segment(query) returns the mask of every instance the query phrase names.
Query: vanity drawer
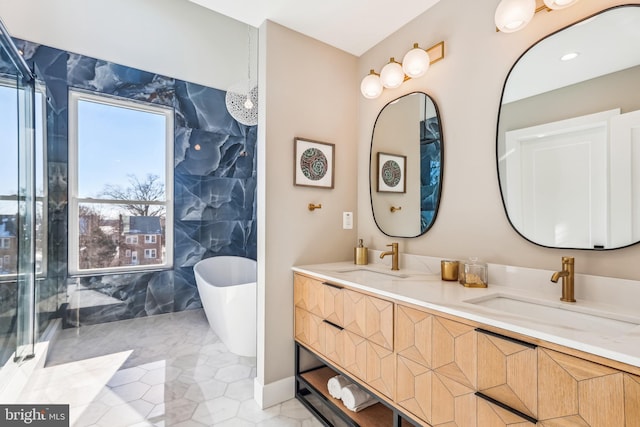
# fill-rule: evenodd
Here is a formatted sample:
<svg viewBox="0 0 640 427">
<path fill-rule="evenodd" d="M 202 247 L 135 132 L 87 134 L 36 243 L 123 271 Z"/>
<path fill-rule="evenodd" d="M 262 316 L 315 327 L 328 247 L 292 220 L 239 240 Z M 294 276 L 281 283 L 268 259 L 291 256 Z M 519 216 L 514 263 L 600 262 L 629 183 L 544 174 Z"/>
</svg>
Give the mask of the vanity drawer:
<svg viewBox="0 0 640 427">
<path fill-rule="evenodd" d="M 296 340 L 319 353 L 323 354 L 325 350 L 325 328 L 321 318 L 305 310 L 295 306 L 294 317 L 294 336 Z"/>
<path fill-rule="evenodd" d="M 324 305 L 325 301 L 324 296 L 324 288 L 322 282 L 299 274 L 294 274 L 294 305 L 321 318 L 324 316 Z"/>
<path fill-rule="evenodd" d="M 477 340 L 478 352 L 478 391 L 485 395 L 531 417 L 537 418 L 538 402 L 537 398 L 538 388 L 537 347 L 528 343 L 491 333 L 487 331 L 479 330 Z"/>
<path fill-rule="evenodd" d="M 476 405 L 477 399 L 472 388 L 465 386 L 430 369 L 421 364 L 398 355 L 397 362 L 397 377 L 396 402 L 407 411 L 431 425 L 444 425 L 473 427 L 477 425 L 483 427 L 491 424 L 476 424 Z"/>
<path fill-rule="evenodd" d="M 467 387 L 476 388 L 477 365 L 476 354 L 477 339 L 474 327 L 431 314 L 427 312 L 398 304 L 396 308 L 397 312 L 396 321 L 396 350 L 398 355 L 422 365 Z"/>
<path fill-rule="evenodd" d="M 344 289 L 344 328 L 367 339 L 372 342 L 393 351 L 394 317 L 394 303 L 378 298 L 366 295 L 359 292 Z"/>
</svg>

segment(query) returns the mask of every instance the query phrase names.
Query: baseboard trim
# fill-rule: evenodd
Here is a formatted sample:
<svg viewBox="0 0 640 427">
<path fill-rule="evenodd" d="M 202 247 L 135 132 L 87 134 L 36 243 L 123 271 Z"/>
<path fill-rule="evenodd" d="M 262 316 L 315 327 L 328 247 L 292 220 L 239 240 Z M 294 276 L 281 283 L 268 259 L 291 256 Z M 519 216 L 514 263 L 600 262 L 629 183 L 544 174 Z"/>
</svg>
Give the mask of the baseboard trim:
<svg viewBox="0 0 640 427">
<path fill-rule="evenodd" d="M 260 382 L 257 377 L 254 380 L 254 399 L 262 410 L 291 399 L 294 398 L 295 392 L 295 377 L 291 376 L 265 385 Z"/>
</svg>

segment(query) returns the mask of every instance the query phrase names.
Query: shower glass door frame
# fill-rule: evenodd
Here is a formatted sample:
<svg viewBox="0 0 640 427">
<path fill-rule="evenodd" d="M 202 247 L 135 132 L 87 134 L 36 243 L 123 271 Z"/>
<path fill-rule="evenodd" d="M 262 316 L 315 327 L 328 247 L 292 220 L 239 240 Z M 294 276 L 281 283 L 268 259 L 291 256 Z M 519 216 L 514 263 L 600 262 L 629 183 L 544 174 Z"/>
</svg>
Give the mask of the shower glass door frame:
<svg viewBox="0 0 640 427">
<path fill-rule="evenodd" d="M 32 358 L 35 353 L 36 329 L 36 294 L 35 281 L 36 277 L 35 234 L 36 191 L 35 182 L 35 79 L 33 74 L 19 52 L 1 21 L 0 22 L 0 48 L 15 68 L 15 79 L 17 119 L 15 125 L 17 129 L 17 188 L 15 188 L 16 202 L 16 239 L 17 245 L 16 276 L 15 283 L 17 287 L 16 300 L 16 340 L 14 362 Z"/>
</svg>

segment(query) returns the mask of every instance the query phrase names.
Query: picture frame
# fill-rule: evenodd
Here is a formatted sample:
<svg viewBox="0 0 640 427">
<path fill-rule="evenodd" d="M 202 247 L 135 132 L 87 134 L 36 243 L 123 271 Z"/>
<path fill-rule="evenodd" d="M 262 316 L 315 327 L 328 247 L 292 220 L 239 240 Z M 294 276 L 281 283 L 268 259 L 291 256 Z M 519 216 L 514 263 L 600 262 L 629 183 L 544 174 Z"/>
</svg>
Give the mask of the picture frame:
<svg viewBox="0 0 640 427">
<path fill-rule="evenodd" d="M 381 152 L 377 152 L 377 192 L 400 193 L 406 193 L 406 157 L 407 156 Z"/>
<path fill-rule="evenodd" d="M 294 185 L 299 186 L 314 187 L 330 189 L 334 189 L 335 161 L 335 145 L 330 143 L 322 142 L 309 139 L 296 137 L 294 141 Z"/>
</svg>

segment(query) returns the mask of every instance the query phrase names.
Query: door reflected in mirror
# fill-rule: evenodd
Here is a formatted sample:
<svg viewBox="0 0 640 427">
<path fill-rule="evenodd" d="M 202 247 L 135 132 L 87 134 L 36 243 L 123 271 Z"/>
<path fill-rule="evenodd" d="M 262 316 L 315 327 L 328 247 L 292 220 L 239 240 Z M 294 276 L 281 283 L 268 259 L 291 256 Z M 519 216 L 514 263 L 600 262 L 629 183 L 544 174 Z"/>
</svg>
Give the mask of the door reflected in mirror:
<svg viewBox="0 0 640 427">
<path fill-rule="evenodd" d="M 394 237 L 416 237 L 422 235 L 433 225 L 438 211 L 442 181 L 442 153 L 441 125 L 437 107 L 433 100 L 425 93 L 414 92 L 401 97 L 387 104 L 381 111 L 376 120 L 373 131 L 370 160 L 370 186 L 371 202 L 374 219 L 378 227 L 384 234 Z"/>
<path fill-rule="evenodd" d="M 566 28 L 538 42 L 522 55 L 509 73 L 504 88 L 498 121 L 497 142 L 497 163 L 503 203 L 510 221 L 516 231 L 531 242 L 547 247 L 585 249 L 615 249 L 640 242 L 640 30 L 640 6 L 617 6 Z"/>
</svg>

